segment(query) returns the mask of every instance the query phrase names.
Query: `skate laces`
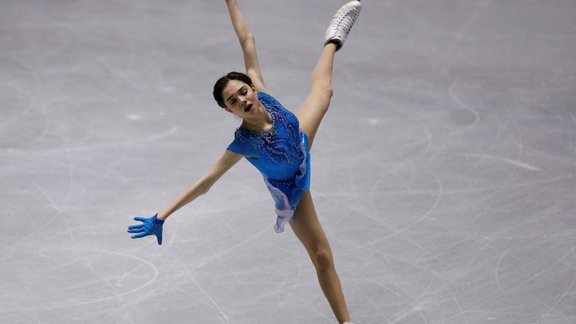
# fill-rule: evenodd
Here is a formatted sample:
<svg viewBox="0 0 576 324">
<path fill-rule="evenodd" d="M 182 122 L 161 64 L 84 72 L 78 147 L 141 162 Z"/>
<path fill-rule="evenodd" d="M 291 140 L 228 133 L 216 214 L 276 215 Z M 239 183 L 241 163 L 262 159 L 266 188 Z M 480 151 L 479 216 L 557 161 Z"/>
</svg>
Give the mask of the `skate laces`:
<svg viewBox="0 0 576 324">
<path fill-rule="evenodd" d="M 342 36 L 346 36 L 350 31 L 353 25 L 359 14 L 359 10 L 356 8 L 351 8 L 350 10 L 342 12 L 334 18 L 337 22 L 335 25 L 335 31 Z"/>
</svg>

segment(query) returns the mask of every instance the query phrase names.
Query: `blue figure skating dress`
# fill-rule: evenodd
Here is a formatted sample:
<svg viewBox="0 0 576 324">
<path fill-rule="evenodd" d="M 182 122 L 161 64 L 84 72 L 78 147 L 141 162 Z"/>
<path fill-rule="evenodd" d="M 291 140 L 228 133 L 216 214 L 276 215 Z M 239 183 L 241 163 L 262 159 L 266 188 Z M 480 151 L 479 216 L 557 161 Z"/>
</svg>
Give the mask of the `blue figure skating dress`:
<svg viewBox="0 0 576 324">
<path fill-rule="evenodd" d="M 261 172 L 265 182 L 275 202 L 277 218 L 274 228 L 277 233 L 283 232 L 285 224 L 293 218 L 294 211 L 300 200 L 302 193 L 309 190 L 310 184 L 310 154 L 308 146 L 308 135 L 300 129 L 298 120 L 294 114 L 286 109 L 273 97 L 260 91 L 257 95 L 259 101 L 271 116 L 273 125 L 269 131 L 254 131 L 243 128 L 236 129 L 234 141 L 226 149 L 243 156 Z"/>
</svg>

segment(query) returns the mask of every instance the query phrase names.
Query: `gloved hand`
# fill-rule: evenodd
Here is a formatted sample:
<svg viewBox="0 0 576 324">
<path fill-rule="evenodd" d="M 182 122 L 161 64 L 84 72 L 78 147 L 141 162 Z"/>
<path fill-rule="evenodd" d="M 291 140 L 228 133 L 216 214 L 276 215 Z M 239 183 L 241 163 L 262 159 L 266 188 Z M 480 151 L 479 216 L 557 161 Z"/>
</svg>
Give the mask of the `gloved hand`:
<svg viewBox="0 0 576 324">
<path fill-rule="evenodd" d="M 153 215 L 155 216 L 149 218 L 135 217 L 134 220 L 142 222 L 142 224 L 134 225 L 128 227 L 128 233 L 138 233 L 130 237 L 133 239 L 141 238 L 150 235 L 155 235 L 157 239 L 158 244 L 161 245 L 162 243 L 162 233 L 164 220 L 157 219 L 157 214 Z"/>
</svg>

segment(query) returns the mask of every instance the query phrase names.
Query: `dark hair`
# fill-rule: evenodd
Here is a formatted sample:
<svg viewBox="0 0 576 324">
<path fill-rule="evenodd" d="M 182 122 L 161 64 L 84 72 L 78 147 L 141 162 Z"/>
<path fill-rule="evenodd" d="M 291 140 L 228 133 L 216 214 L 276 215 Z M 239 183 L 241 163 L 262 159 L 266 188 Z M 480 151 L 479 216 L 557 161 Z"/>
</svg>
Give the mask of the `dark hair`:
<svg viewBox="0 0 576 324">
<path fill-rule="evenodd" d="M 220 107 L 225 108 L 226 107 L 222 93 L 223 90 L 230 80 L 238 80 L 243 82 L 251 86 L 253 85 L 252 81 L 249 76 L 243 73 L 237 72 L 231 72 L 217 80 L 214 86 L 213 93 L 214 98 L 217 102 Z"/>
</svg>

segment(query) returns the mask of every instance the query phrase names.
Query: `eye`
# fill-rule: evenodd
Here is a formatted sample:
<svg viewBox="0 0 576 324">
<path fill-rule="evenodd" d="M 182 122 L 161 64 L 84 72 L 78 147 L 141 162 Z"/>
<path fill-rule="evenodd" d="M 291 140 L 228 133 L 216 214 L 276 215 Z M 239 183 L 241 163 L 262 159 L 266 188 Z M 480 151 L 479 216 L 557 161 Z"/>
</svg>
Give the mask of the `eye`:
<svg viewBox="0 0 576 324">
<path fill-rule="evenodd" d="M 230 105 L 235 105 L 236 101 L 237 100 L 233 99 L 229 101 Z"/>
<path fill-rule="evenodd" d="M 247 93 L 247 89 L 244 87 L 242 88 L 240 93 L 243 95 L 245 95 Z"/>
</svg>

